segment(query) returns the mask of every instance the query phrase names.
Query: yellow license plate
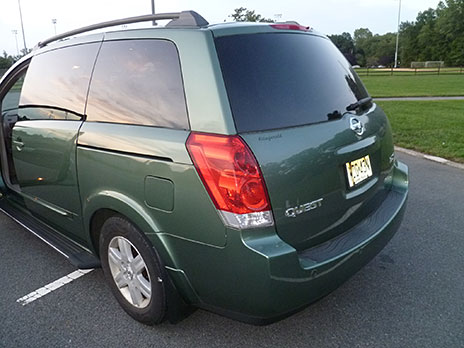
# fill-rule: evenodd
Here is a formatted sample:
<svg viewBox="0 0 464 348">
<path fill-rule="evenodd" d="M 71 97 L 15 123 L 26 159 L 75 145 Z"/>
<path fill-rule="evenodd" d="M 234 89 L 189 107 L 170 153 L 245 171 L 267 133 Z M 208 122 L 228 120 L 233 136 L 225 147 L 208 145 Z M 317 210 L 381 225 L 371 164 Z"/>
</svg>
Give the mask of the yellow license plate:
<svg viewBox="0 0 464 348">
<path fill-rule="evenodd" d="M 359 159 L 346 163 L 346 170 L 349 186 L 350 188 L 362 182 L 372 176 L 372 169 L 369 154 Z"/>
</svg>

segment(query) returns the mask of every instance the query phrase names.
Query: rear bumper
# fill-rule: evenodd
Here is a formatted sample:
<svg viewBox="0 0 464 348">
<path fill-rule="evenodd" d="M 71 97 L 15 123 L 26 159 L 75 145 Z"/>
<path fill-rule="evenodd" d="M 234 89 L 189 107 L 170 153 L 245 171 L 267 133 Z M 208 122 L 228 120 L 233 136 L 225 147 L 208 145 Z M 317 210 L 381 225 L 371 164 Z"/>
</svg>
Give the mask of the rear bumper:
<svg viewBox="0 0 464 348">
<path fill-rule="evenodd" d="M 279 238 L 271 228 L 260 231 L 229 231 L 227 246 L 222 250 L 210 255 L 210 264 L 202 268 L 203 278 L 198 283 L 196 277 L 188 277 L 198 298 L 195 302 L 199 306 L 238 320 L 258 324 L 267 324 L 287 316 L 301 309 L 332 291 L 354 274 L 380 252 L 396 232 L 402 220 L 408 195 L 408 170 L 406 165 L 397 163 L 388 184 L 391 188 L 386 198 L 378 209 L 359 224 L 342 235 L 317 247 L 298 252 Z M 196 273 L 193 269 L 184 274 Z"/>
</svg>

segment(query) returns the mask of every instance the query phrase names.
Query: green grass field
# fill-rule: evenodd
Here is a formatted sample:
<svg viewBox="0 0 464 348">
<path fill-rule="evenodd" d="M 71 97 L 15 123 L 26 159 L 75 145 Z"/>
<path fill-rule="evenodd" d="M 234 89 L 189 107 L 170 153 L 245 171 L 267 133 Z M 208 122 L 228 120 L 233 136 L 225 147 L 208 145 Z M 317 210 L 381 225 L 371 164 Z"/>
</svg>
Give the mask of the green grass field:
<svg viewBox="0 0 464 348">
<path fill-rule="evenodd" d="M 390 97 L 413 96 L 464 96 L 464 74 L 460 75 L 445 75 L 389 76 L 360 76 L 371 96 L 376 97 Z"/>
<path fill-rule="evenodd" d="M 464 101 L 378 101 L 377 104 L 381 106 L 389 117 L 393 130 L 394 141 L 396 145 L 429 154 L 442 157 L 459 162 L 464 163 Z"/>
</svg>

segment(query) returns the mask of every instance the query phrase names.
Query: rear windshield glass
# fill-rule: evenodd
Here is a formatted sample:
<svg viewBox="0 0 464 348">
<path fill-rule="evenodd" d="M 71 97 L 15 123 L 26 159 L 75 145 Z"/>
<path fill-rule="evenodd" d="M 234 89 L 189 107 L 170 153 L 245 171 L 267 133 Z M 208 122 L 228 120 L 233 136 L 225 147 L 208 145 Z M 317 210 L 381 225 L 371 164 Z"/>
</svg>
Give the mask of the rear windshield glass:
<svg viewBox="0 0 464 348">
<path fill-rule="evenodd" d="M 228 36 L 216 38 L 215 43 L 237 131 L 244 132 L 274 129 L 320 122 L 339 118 L 345 112 L 347 106 L 368 95 L 359 78 L 344 57 L 327 38 L 304 34 L 280 33 L 265 33 Z"/>
</svg>

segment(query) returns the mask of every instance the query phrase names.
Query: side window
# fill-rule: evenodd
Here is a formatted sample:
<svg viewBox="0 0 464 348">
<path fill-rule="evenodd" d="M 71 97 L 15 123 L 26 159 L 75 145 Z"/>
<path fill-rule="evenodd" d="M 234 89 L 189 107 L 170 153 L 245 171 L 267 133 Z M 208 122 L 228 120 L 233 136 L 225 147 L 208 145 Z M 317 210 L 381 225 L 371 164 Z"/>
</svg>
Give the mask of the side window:
<svg viewBox="0 0 464 348">
<path fill-rule="evenodd" d="M 25 68 L 15 76 L 11 82 L 8 82 L 9 88 L 7 92 L 3 96 L 1 100 L 1 130 L 3 134 L 4 142 L 3 144 L 7 155 L 6 161 L 2 163 L 3 169 L 9 167 L 9 176 L 4 176 L 4 180 L 8 178 L 13 183 L 15 179 L 14 165 L 12 161 L 12 136 L 13 128 L 18 119 L 20 95 L 23 88 L 27 68 Z"/>
<path fill-rule="evenodd" d="M 21 92 L 23 85 L 26 72 L 26 68 L 15 78 L 16 80 L 4 96 L 1 102 L 1 110 L 2 114 L 8 112 L 15 111 L 18 109 Z"/>
<path fill-rule="evenodd" d="M 84 114 L 85 104 L 91 73 L 99 47 L 100 43 L 87 44 L 68 47 L 46 52 L 33 57 L 28 69 L 20 99 L 19 108 L 19 121 L 26 120 L 41 120 L 45 119 L 62 120 L 81 120 Z"/>
<path fill-rule="evenodd" d="M 92 121 L 144 125 L 188 130 L 189 126 L 179 60 L 177 49 L 172 42 L 164 40 L 123 40 L 104 42 L 97 61 L 90 88 L 87 109 L 87 120 Z"/>
</svg>

